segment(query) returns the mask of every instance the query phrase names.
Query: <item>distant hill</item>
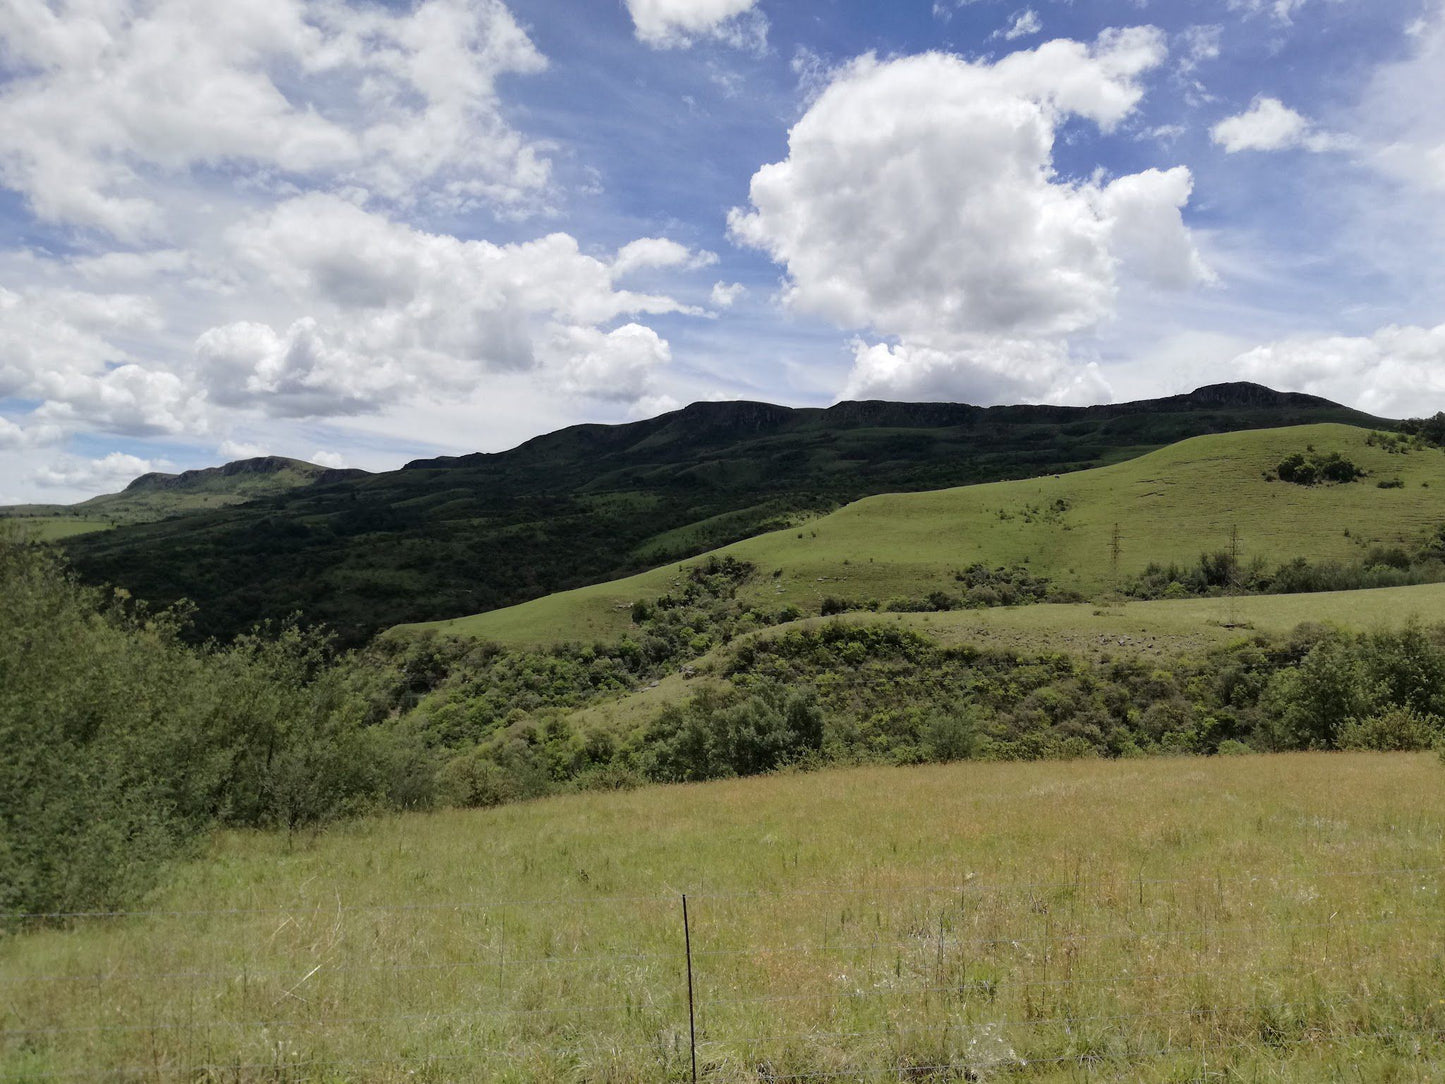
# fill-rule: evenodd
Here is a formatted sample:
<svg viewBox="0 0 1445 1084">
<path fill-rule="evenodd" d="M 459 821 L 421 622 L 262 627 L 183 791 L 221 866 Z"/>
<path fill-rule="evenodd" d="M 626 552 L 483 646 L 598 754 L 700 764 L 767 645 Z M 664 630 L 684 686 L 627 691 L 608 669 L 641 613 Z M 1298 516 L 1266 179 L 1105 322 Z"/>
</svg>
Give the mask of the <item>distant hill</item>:
<svg viewBox="0 0 1445 1084">
<path fill-rule="evenodd" d="M 295 612 L 337 628 L 344 642 L 355 643 L 390 625 L 473 613 L 620 576 L 797 522 L 870 494 L 921 490 L 1065 472 L 1120 461 L 1197 434 L 1326 422 L 1394 428 L 1391 423 L 1313 396 L 1277 392 L 1254 384 L 1223 384 L 1164 399 L 1088 407 L 847 402 L 827 409 L 795 409 L 754 402 L 698 403 L 653 419 L 622 425 L 579 425 L 535 438 L 508 452 L 418 460 L 397 471 L 319 483 L 232 507 L 75 538 L 65 544 L 86 577 L 118 583 L 159 604 L 186 597 L 200 604 L 199 634 L 227 636 L 261 619 Z"/>
<path fill-rule="evenodd" d="M 265 456 L 231 462 L 218 467 L 190 470 L 175 474 L 153 472 L 139 476 L 118 493 L 101 495 L 73 505 L 25 505 L 0 507 L 0 516 L 29 521 L 43 536 L 64 537 L 117 526 L 144 523 L 235 505 L 318 483 L 328 483 L 366 477 L 367 471 L 339 470 L 285 457 Z"/>
<path fill-rule="evenodd" d="M 1150 562 L 1190 564 L 1203 552 L 1228 550 L 1237 526 L 1240 558 L 1278 563 L 1295 559 L 1351 561 L 1375 546 L 1411 548 L 1445 522 L 1445 451 L 1434 447 L 1389 451 L 1359 427 L 1323 424 L 1195 437 L 1120 464 L 1086 471 L 927 492 L 873 495 L 805 525 L 737 542 L 719 552 L 753 564 L 757 571 L 738 597 L 768 613 L 790 606 L 816 617 L 829 597 L 854 608 L 871 600 L 886 610 L 890 599 L 923 599 L 935 592 L 963 595 L 957 573 L 973 565 L 1022 567 L 1058 587 L 1091 597 L 1142 571 Z M 570 641 L 612 641 L 629 631 L 631 604 L 675 593 L 681 576 L 672 563 L 637 575 L 423 628 L 527 647 Z M 1307 487 L 1269 479 L 1270 471 L 1287 456 L 1312 447 L 1322 454 L 1336 450 L 1369 473 L 1356 483 Z M 1118 560 L 1112 555 L 1117 528 Z"/>
</svg>

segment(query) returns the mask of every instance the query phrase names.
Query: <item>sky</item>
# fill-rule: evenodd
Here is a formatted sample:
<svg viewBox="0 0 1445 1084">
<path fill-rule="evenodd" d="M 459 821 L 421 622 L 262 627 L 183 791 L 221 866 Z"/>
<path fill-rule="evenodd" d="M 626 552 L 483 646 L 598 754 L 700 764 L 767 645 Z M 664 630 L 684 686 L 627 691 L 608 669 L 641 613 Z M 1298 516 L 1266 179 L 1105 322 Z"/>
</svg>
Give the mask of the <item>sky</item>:
<svg viewBox="0 0 1445 1084">
<path fill-rule="evenodd" d="M 1234 378 L 1313 393 L 1390 417 L 1423 416 L 1445 408 L 1445 0 L 547 0 L 246 0 L 5 0 L 0 5 L 0 503 L 72 501 L 116 489 L 146 470 L 178 471 L 266 453 L 380 471 L 431 455 L 501 450 L 566 424 L 644 419 L 698 400 L 750 399 L 810 407 L 851 399 L 1098 403 L 1162 396 Z"/>
</svg>

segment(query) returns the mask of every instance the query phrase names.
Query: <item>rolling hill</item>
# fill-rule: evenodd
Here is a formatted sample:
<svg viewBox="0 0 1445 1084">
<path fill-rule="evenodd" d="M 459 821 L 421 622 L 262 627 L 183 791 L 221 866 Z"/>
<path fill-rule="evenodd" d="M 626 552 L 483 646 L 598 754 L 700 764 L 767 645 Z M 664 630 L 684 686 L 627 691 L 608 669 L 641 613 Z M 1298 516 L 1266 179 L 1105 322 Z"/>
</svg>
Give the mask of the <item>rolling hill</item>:
<svg viewBox="0 0 1445 1084">
<path fill-rule="evenodd" d="M 972 565 L 1022 565 L 1061 588 L 1094 596 L 1153 562 L 1191 562 L 1202 552 L 1228 549 L 1236 526 L 1241 558 L 1343 560 L 1361 556 L 1372 546 L 1411 545 L 1445 521 L 1445 452 L 1433 447 L 1394 451 L 1357 426 L 1323 424 L 1195 437 L 1125 462 L 1081 472 L 911 494 L 887 494 L 866 498 L 806 524 L 739 542 L 717 552 L 752 563 L 759 573 L 740 589 L 744 600 L 773 610 L 790 604 L 815 615 L 826 597 L 884 602 L 893 597 L 921 598 L 936 590 L 957 590 L 956 573 Z M 642 574 L 468 617 L 413 627 L 525 646 L 572 640 L 614 639 L 628 630 L 632 602 L 664 596 L 679 581 L 678 565 L 667 565 Z M 1369 472 L 1349 484 L 1299 486 L 1270 478 L 1282 459 L 1314 449 L 1323 455 L 1336 450 Z M 1116 529 L 1119 541 L 1117 565 L 1112 552 Z"/>
<path fill-rule="evenodd" d="M 198 635 L 228 636 L 260 620 L 300 612 L 306 620 L 328 624 L 352 645 L 389 625 L 475 613 L 624 575 L 800 521 L 865 496 L 1066 472 L 1122 461 L 1193 435 L 1320 422 L 1394 426 L 1325 400 L 1230 383 L 1160 400 L 1081 408 L 1043 406 L 977 407 L 960 404 L 842 403 L 825 410 L 799 410 L 747 402 L 701 403 L 646 421 L 617 426 L 581 425 L 536 438 L 508 452 L 417 461 L 396 472 L 326 481 L 248 503 L 74 538 L 65 543 L 76 568 L 90 580 L 119 583 L 140 597 L 163 604 L 185 597 L 199 604 Z"/>
<path fill-rule="evenodd" d="M 177 474 L 154 472 L 137 477 L 119 493 L 101 495 L 73 505 L 24 505 L 0 507 L 0 518 L 16 519 L 43 539 L 60 539 L 119 526 L 147 523 L 228 507 L 318 483 L 324 484 L 364 477 L 368 472 L 352 469 L 335 469 L 284 457 L 267 456 L 235 461 L 216 467 L 185 471 Z"/>
</svg>

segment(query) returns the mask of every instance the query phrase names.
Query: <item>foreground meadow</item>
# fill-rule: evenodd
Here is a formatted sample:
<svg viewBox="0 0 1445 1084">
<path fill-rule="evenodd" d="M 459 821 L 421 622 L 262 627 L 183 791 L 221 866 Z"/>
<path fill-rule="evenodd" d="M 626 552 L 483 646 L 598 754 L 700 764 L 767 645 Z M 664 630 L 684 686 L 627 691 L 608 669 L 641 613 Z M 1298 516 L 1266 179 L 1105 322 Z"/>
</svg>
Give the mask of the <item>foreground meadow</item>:
<svg viewBox="0 0 1445 1084">
<path fill-rule="evenodd" d="M 695 986 L 698 1074 L 702 1080 L 1440 1080 L 1445 1066 L 1445 767 L 1428 754 L 1327 754 L 858 769 L 551 799 L 487 811 L 449 812 L 354 823 L 316 837 L 224 834 L 139 914 L 76 919 L 68 928 L 25 932 L 0 942 L 0 1078 L 7 1080 L 247 1081 L 684 1080 L 691 1074 L 682 898 L 687 892 Z"/>
</svg>

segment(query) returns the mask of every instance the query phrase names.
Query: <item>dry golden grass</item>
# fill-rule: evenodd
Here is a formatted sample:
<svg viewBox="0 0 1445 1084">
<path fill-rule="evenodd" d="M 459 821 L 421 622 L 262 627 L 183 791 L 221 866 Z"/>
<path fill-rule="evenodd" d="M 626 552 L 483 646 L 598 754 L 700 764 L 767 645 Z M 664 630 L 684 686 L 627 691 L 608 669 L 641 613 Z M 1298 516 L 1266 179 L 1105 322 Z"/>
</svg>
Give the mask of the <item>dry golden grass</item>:
<svg viewBox="0 0 1445 1084">
<path fill-rule="evenodd" d="M 1438 1080 L 1445 1076 L 1445 768 L 1426 755 L 1297 754 L 1287 756 L 864 769 L 560 798 L 483 812 L 451 812 L 358 823 L 307 841 L 263 834 L 221 836 L 206 859 L 183 869 L 145 916 L 83 920 L 70 930 L 28 933 L 0 943 L 0 1078 L 177 1081 L 686 1080 L 688 1036 L 680 894 L 690 895 L 701 1078 L 707 1080 Z"/>
</svg>

